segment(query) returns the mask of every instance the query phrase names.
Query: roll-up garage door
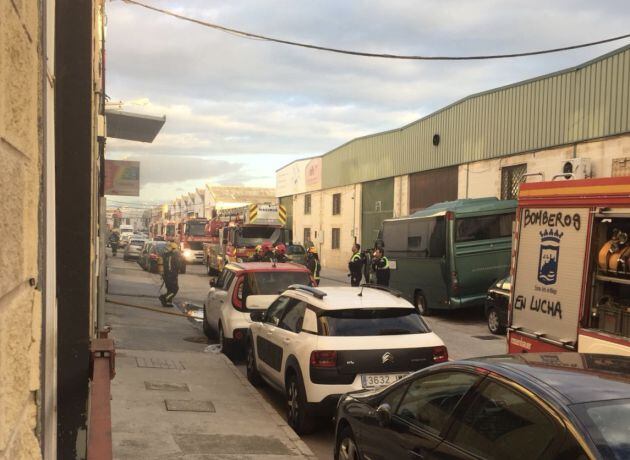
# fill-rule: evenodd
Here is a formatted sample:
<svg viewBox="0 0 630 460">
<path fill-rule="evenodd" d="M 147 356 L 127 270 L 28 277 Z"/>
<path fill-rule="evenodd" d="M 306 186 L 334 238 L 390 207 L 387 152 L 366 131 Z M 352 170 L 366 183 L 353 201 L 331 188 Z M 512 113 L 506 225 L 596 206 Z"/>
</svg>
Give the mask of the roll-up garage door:
<svg viewBox="0 0 630 460">
<path fill-rule="evenodd" d="M 409 203 L 410 209 L 410 214 L 427 207 L 433 204 L 442 202 L 456 200 L 458 192 L 458 166 L 444 168 L 416 173 L 409 176 L 410 190 L 410 199 Z"/>
</svg>

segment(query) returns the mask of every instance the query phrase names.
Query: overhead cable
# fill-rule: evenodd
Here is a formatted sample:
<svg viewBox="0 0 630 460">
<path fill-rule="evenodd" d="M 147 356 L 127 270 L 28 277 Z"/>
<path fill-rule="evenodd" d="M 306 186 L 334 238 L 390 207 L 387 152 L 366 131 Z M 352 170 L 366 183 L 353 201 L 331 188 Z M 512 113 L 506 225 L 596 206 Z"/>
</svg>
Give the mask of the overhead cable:
<svg viewBox="0 0 630 460">
<path fill-rule="evenodd" d="M 328 52 L 364 57 L 407 60 L 444 61 L 459 61 L 516 58 L 555 53 L 589 47 L 617 41 L 630 37 L 630 33 L 587 43 L 542 50 L 502 54 L 462 56 L 438 56 L 404 55 L 358 51 L 328 47 L 272 37 L 231 28 L 190 17 L 168 10 L 149 5 L 136 0 L 123 0 L 124 2 L 136 5 L 157 12 L 182 20 L 190 22 L 206 27 L 211 28 L 243 38 L 254 39 Z"/>
</svg>

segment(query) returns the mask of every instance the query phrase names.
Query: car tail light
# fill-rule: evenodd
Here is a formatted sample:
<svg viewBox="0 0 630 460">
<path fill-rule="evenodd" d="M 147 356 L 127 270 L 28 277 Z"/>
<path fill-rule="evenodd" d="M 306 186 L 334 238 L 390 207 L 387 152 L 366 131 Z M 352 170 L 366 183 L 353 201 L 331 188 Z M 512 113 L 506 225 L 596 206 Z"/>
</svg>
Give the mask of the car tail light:
<svg viewBox="0 0 630 460">
<path fill-rule="evenodd" d="M 451 284 L 452 294 L 454 295 L 458 295 L 459 293 L 459 283 L 458 276 L 456 271 L 452 271 L 451 274 Z"/>
<path fill-rule="evenodd" d="M 233 292 L 232 299 L 232 304 L 235 309 L 239 310 L 243 310 L 243 295 L 244 285 L 243 278 L 239 278 L 237 281 L 237 284 Z"/>
<path fill-rule="evenodd" d="M 314 367 L 329 368 L 336 367 L 337 363 L 337 351 L 313 351 L 310 356 L 310 365 Z"/>
<path fill-rule="evenodd" d="M 434 347 L 432 351 L 433 357 L 433 362 L 435 363 L 439 363 L 448 361 L 448 352 L 446 347 L 444 346 L 437 346 L 439 347 Z"/>
</svg>

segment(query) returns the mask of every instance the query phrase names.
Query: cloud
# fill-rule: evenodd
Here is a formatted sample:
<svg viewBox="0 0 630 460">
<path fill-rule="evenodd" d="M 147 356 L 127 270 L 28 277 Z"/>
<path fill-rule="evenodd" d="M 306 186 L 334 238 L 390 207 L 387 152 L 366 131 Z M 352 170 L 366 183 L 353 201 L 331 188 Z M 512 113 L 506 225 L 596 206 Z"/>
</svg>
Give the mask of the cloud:
<svg viewBox="0 0 630 460">
<path fill-rule="evenodd" d="M 358 136 L 399 127 L 470 94 L 576 65 L 620 46 L 623 42 L 560 54 L 517 60 L 462 62 L 413 62 L 359 58 L 242 39 L 162 15 L 122 2 L 107 3 L 107 93 L 113 100 L 136 101 L 126 108 L 166 116 L 166 124 L 153 145 L 108 139 L 108 158 L 133 157 L 142 159 L 144 192 L 158 194 L 212 178 L 219 182 L 274 184 L 274 171 L 296 158 L 324 153 Z M 452 54 L 463 55 L 531 50 L 578 43 L 626 33 L 629 16 L 627 0 L 592 1 L 576 0 L 509 2 L 498 0 L 425 0 L 421 2 L 392 0 L 294 2 L 289 0 L 224 2 L 201 0 L 145 0 L 154 5 L 195 17 L 259 33 L 335 47 L 380 52 L 412 54 Z"/>
</svg>

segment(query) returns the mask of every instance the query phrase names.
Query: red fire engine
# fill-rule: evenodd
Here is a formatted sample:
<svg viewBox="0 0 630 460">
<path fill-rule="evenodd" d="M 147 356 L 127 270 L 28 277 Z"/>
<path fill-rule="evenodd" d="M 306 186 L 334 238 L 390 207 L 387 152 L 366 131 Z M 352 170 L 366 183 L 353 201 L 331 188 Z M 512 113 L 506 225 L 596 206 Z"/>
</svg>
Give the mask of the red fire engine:
<svg viewBox="0 0 630 460">
<path fill-rule="evenodd" d="M 582 352 L 630 355 L 630 219 L 630 177 L 600 179 L 568 180 L 522 184 L 520 189 L 513 249 L 512 266 L 513 283 L 510 302 L 508 337 L 508 348 L 511 353 L 572 350 Z"/>
</svg>

